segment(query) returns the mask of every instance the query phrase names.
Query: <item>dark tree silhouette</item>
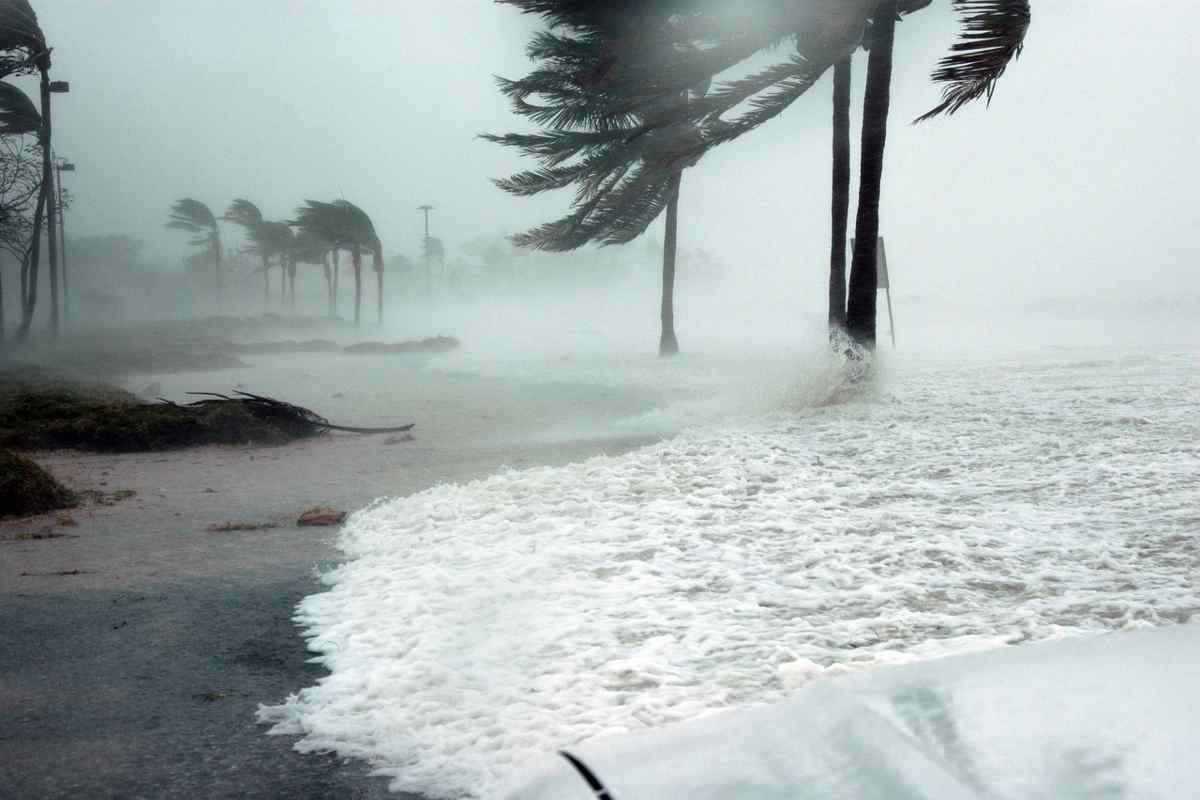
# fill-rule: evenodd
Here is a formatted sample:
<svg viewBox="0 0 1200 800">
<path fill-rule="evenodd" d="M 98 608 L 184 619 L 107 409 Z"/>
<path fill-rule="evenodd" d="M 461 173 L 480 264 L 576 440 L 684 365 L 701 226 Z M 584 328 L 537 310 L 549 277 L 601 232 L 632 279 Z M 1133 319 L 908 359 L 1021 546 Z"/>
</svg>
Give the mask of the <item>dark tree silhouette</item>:
<svg viewBox="0 0 1200 800">
<path fill-rule="evenodd" d="M 214 266 L 216 301 L 219 309 L 223 299 L 222 248 L 218 223 L 216 218 L 206 204 L 192 198 L 182 198 L 172 205 L 166 227 L 184 231 L 193 235 L 188 244 L 193 246 L 206 248 L 212 257 Z"/>
<path fill-rule="evenodd" d="M 362 281 L 362 255 L 367 252 L 372 254 L 373 268 L 377 276 L 378 306 L 379 323 L 383 321 L 383 276 L 384 262 L 381 242 L 369 217 L 361 208 L 345 200 L 338 199 L 332 202 L 307 200 L 304 205 L 298 208 L 293 224 L 302 231 L 307 231 L 332 243 L 335 255 L 335 282 L 336 278 L 336 251 L 344 248 L 350 251 L 355 282 L 355 326 L 361 323 Z"/>
<path fill-rule="evenodd" d="M 652 119 L 673 116 L 704 96 L 710 86 L 705 79 L 676 93 L 626 109 L 619 121 L 578 112 L 578 102 L 591 91 L 608 92 L 615 76 L 608 70 L 615 52 L 648 35 L 654 47 L 696 49 L 686 20 L 671 13 L 671 4 L 587 4 L 533 0 L 503 0 L 526 11 L 545 14 L 555 30 L 536 34 L 528 50 L 538 65 L 521 81 L 500 80 L 501 90 L 511 99 L 515 112 L 545 126 L 538 135 L 484 136 L 489 140 L 518 149 L 540 161 L 541 169 L 521 173 L 496 183 L 510 193 L 523 197 L 576 184 L 572 213 L 513 239 L 517 244 L 534 249 L 570 251 L 590 242 L 625 244 L 638 236 L 665 210 L 659 355 L 677 355 L 679 347 L 674 325 L 674 305 L 679 197 L 683 170 L 696 162 L 685 154 L 699 134 L 694 124 L 686 119 L 641 135 L 638 130 Z M 534 97 L 541 98 L 540 106 L 529 101 Z"/>
<path fill-rule="evenodd" d="M 536 236 L 597 238 L 595 219 L 616 206 L 631 219 L 618 235 L 599 233 L 600 241 L 621 241 L 642 231 L 668 202 L 675 166 L 694 161 L 714 147 L 733 140 L 777 116 L 859 46 L 870 23 L 877 22 L 873 36 L 881 41 L 864 104 L 870 111 L 861 160 L 872 172 L 882 161 L 886 132 L 886 89 L 890 82 L 891 32 L 897 15 L 921 10 L 932 0 L 817 0 L 759 4 L 754 15 L 746 15 L 743 4 L 680 0 L 638 4 L 630 0 L 601 4 L 578 0 L 503 0 L 545 18 L 553 30 L 536 34 L 529 47 L 530 56 L 558 67 L 574 68 L 592 78 L 542 93 L 533 77 L 549 77 L 537 71 L 527 80 L 500 84 L 524 115 L 556 132 L 506 141 L 548 158 L 541 170 L 513 176 L 505 188 L 520 194 L 577 184 L 576 214 L 531 233 Z M 1029 0 L 951 0 L 964 19 L 961 39 L 933 76 L 946 86 L 944 101 L 921 119 L 954 111 L 974 99 L 989 96 L 1008 63 L 1019 53 L 1030 19 Z M 852 263 L 846 322 L 868 348 L 873 345 L 873 298 L 867 301 L 876 237 L 864 235 L 878 230 L 879 187 L 869 178 L 860 192 L 856 254 Z M 672 99 L 752 57 L 785 43 L 794 44 L 793 54 L 740 79 L 720 82 L 698 101 L 671 106 Z M 667 159 L 643 160 L 642 149 L 658 133 L 673 143 Z M 628 36 L 606 37 L 615 15 L 642 19 L 627 26 Z M 670 13 L 674 23 L 667 30 L 646 22 L 646 15 Z M 692 125 L 687 136 L 676 136 L 686 122 Z M 573 128 L 591 131 L 586 137 L 569 131 Z M 555 34 L 554 28 L 570 30 L 570 35 Z"/>
<path fill-rule="evenodd" d="M 40 241 L 42 215 L 34 213 L 35 198 L 40 195 L 42 188 L 42 170 L 39 147 L 27 145 L 24 140 L 25 134 L 38 134 L 41 128 L 41 117 L 31 100 L 21 91 L 7 82 L 0 81 L 0 246 L 12 254 L 20 266 L 20 306 L 22 313 L 22 337 L 28 332 L 36 302 L 37 254 L 36 244 Z M 3 304 L 3 287 L 0 285 L 0 341 L 4 339 L 5 327 Z"/>
</svg>

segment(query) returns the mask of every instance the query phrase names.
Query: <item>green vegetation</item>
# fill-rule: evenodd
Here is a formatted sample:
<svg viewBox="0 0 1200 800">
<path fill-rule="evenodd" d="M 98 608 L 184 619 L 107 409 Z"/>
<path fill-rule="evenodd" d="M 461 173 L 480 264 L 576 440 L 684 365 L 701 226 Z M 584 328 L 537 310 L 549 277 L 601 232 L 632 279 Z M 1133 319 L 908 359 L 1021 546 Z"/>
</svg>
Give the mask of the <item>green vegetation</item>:
<svg viewBox="0 0 1200 800">
<path fill-rule="evenodd" d="M 265 404 L 234 402 L 208 402 L 185 405 L 140 402 L 131 396 L 97 397 L 68 388 L 31 387 L 0 394 L 0 446 L 23 449 L 66 448 L 115 452 L 152 451 L 210 444 L 280 444 L 318 434 L 320 430 L 302 419 Z"/>
<path fill-rule="evenodd" d="M 28 458 L 5 450 L 0 450 L 0 516 L 16 516 L 40 513 L 74 506 L 77 502 L 75 495 L 60 484 L 52 475 Z"/>
</svg>

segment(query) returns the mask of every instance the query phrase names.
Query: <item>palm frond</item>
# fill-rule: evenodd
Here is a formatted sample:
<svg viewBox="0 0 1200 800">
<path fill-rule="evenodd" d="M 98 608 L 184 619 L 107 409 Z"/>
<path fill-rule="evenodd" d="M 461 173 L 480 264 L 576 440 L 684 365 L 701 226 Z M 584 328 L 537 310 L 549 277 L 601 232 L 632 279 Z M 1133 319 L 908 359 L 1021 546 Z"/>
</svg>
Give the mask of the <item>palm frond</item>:
<svg viewBox="0 0 1200 800">
<path fill-rule="evenodd" d="M 0 75 L 8 75 L 30 71 L 40 65 L 49 66 L 49 49 L 35 13 L 28 0 L 0 0 Z"/>
<path fill-rule="evenodd" d="M 227 210 L 223 218 L 242 226 L 248 231 L 264 222 L 264 218 L 259 208 L 253 203 L 245 199 L 240 198 L 234 200 Z"/>
<path fill-rule="evenodd" d="M 942 103 L 916 120 L 922 122 L 943 114 L 951 115 L 966 105 L 984 96 L 990 102 L 997 82 L 1012 61 L 1020 55 L 1031 20 L 1029 0 L 954 0 L 953 5 L 963 17 L 960 35 L 949 55 L 942 59 L 933 75 L 934 82 L 945 84 Z"/>
<path fill-rule="evenodd" d="M 20 135 L 40 132 L 42 124 L 41 115 L 31 99 L 21 90 L 8 82 L 0 81 L 0 135 Z"/>
</svg>

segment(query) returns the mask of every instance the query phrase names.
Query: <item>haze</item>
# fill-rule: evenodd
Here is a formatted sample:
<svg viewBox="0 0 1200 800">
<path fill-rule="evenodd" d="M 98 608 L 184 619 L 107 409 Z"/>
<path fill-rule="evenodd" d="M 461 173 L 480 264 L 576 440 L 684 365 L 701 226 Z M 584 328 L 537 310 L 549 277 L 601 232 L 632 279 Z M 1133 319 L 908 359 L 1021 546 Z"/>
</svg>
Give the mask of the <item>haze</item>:
<svg viewBox="0 0 1200 800">
<path fill-rule="evenodd" d="M 407 2 L 179 2 L 62 0 L 38 4 L 43 27 L 56 45 L 55 76 L 72 81 L 72 93 L 56 102 L 56 149 L 80 166 L 66 183 L 77 199 L 67 218 L 71 236 L 120 232 L 145 239 L 150 259 L 176 271 L 188 250 L 183 237 L 162 229 L 170 202 L 194 195 L 222 211 L 234 197 L 251 197 L 270 219 L 288 218 L 301 199 L 347 197 L 371 212 L 388 251 L 419 257 L 422 230 L 417 204 L 434 203 L 433 232 L 446 242 L 447 256 L 472 259 L 458 248 L 475 237 L 509 235 L 566 212 L 569 194 L 514 200 L 489 181 L 530 165 L 476 134 L 523 129 L 493 85 L 493 75 L 519 76 L 529 69 L 523 46 L 537 21 L 485 0 L 447 0 L 432 5 Z M 927 75 L 954 38 L 953 14 L 943 2 L 900 25 L 882 213 L 896 296 L 911 321 L 913 303 L 939 313 L 1000 303 L 1017 307 L 1069 302 L 1082 308 L 1119 304 L 1153 309 L 1164 297 L 1195 310 L 1200 281 L 1194 266 L 1199 212 L 1191 197 L 1200 169 L 1193 147 L 1197 108 L 1183 79 L 1200 65 L 1195 49 L 1177 46 L 1181 8 L 1160 0 L 1130 5 L 1119 0 L 1063 0 L 1038 6 L 1024 54 L 1005 77 L 990 108 L 978 103 L 952 118 L 916 126 L 905 124 L 937 101 Z M 759 302 L 818 318 L 822 314 L 828 243 L 829 77 L 781 118 L 711 155 L 688 174 L 681 206 L 681 247 L 706 250 L 751 306 Z M 654 325 L 654 296 L 645 298 L 647 341 Z M 858 59 L 854 96 L 862 91 L 864 59 Z M 680 301 L 680 326 L 689 327 L 689 306 Z M 653 294 L 654 268 L 647 263 L 645 288 Z M 689 274 L 681 266 L 680 293 L 689 292 Z M 661 219 L 648 235 L 661 240 Z"/>
</svg>

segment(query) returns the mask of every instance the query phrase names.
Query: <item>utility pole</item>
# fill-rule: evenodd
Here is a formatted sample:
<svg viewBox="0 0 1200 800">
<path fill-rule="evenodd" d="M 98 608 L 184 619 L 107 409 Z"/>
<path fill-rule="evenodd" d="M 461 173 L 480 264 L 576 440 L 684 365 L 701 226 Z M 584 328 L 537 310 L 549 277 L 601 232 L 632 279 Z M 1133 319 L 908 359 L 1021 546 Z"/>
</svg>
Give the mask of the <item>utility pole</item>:
<svg viewBox="0 0 1200 800">
<path fill-rule="evenodd" d="M 46 195 L 46 203 L 49 268 L 51 291 L 50 326 L 52 336 L 57 337 L 60 329 L 58 285 L 58 238 L 55 208 L 54 173 L 52 167 L 51 151 L 52 143 L 51 93 L 69 93 L 69 83 L 65 81 L 50 81 L 49 76 L 50 56 L 47 50 L 39 64 L 41 75 L 41 99 L 43 122 L 42 138 L 44 191 Z"/>
<path fill-rule="evenodd" d="M 63 194 L 62 172 L 75 172 L 75 164 L 63 158 L 58 158 L 55 165 L 57 176 L 57 201 L 60 245 L 59 252 L 61 266 L 62 286 L 62 300 L 63 322 L 64 327 L 70 327 L 70 308 L 66 242 L 65 241 L 65 210 Z"/>
<path fill-rule="evenodd" d="M 432 294 L 431 284 L 431 261 L 429 229 L 429 214 L 435 207 L 431 205 L 421 205 L 417 209 L 424 212 L 424 257 L 426 277 L 426 293 L 428 297 Z"/>
</svg>

